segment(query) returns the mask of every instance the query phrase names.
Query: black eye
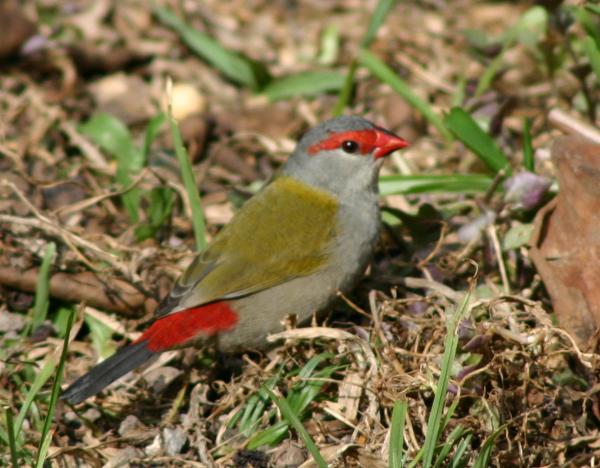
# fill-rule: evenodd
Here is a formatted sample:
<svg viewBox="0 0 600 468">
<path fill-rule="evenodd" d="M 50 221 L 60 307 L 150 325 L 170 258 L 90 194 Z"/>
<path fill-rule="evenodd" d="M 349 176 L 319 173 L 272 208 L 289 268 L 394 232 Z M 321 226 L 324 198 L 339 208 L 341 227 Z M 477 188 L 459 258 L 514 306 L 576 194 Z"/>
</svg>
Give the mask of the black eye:
<svg viewBox="0 0 600 468">
<path fill-rule="evenodd" d="M 344 152 L 351 154 L 356 153 L 359 147 L 358 143 L 352 140 L 346 140 L 342 142 L 341 148 L 342 148 Z"/>
</svg>

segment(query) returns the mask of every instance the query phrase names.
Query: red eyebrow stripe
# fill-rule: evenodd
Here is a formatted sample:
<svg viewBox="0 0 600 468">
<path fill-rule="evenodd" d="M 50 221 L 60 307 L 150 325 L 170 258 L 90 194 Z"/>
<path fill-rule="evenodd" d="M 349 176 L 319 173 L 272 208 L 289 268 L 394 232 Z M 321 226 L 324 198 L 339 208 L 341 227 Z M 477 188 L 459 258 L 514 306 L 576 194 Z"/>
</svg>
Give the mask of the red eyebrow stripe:
<svg viewBox="0 0 600 468">
<path fill-rule="evenodd" d="M 359 150 L 360 154 L 368 154 L 375 148 L 377 139 L 377 134 L 376 130 L 370 129 L 365 130 L 349 131 L 332 134 L 327 138 L 319 142 L 312 145 L 308 148 L 308 153 L 313 155 L 323 150 L 331 150 L 339 148 L 344 141 L 349 140 L 353 140 L 359 144 Z"/>
</svg>

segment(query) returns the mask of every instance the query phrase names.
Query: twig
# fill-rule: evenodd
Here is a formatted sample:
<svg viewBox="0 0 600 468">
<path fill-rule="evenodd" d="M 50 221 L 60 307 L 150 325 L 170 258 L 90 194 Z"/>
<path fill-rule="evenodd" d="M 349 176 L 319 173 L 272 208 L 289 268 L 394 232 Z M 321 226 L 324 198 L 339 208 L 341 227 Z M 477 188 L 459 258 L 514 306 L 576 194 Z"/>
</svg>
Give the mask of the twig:
<svg viewBox="0 0 600 468">
<path fill-rule="evenodd" d="M 505 295 L 510 295 L 510 289 L 509 282 L 503 257 L 502 252 L 497 233 L 496 225 L 492 224 L 487 228 L 488 235 L 490 236 L 494 250 L 496 255 L 502 281 L 503 285 L 503 291 Z"/>
<path fill-rule="evenodd" d="M 93 272 L 84 272 L 73 274 L 59 272 L 51 274 L 50 283 L 50 295 L 66 302 L 80 303 L 82 302 L 99 309 L 116 312 L 128 316 L 140 316 L 139 310 L 150 309 L 157 304 L 153 299 L 148 298 L 129 283 L 117 278 L 110 278 L 110 281 L 105 281 Z M 27 292 L 35 292 L 38 270 L 34 268 L 24 271 L 8 266 L 0 266 L 0 284 Z"/>
<path fill-rule="evenodd" d="M 72 144 L 80 148 L 82 154 L 88 161 L 92 168 L 104 174 L 113 175 L 114 171 L 110 166 L 100 151 L 80 133 L 76 129 L 73 124 L 69 122 L 65 122 L 61 126 L 62 129 L 67 136 L 71 141 Z"/>
<path fill-rule="evenodd" d="M 436 292 L 442 296 L 447 298 L 456 303 L 460 302 L 463 296 L 462 293 L 458 292 L 443 284 L 435 281 L 421 278 L 406 277 L 400 280 L 406 287 L 410 288 L 429 289 Z"/>
<path fill-rule="evenodd" d="M 98 269 L 79 251 L 78 247 L 84 248 L 92 252 L 100 259 L 110 264 L 114 268 L 126 277 L 131 277 L 131 273 L 121 261 L 114 255 L 101 249 L 94 244 L 74 234 L 60 226 L 57 222 L 51 220 L 45 216 L 30 202 L 16 185 L 4 179 L 0 181 L 0 186 L 10 187 L 13 191 L 34 215 L 35 219 L 10 215 L 0 214 L 0 222 L 4 222 L 27 226 L 34 227 L 60 237 L 90 269 L 95 271 Z"/>
<path fill-rule="evenodd" d="M 94 196 L 73 204 L 64 206 L 57 209 L 52 212 L 53 215 L 67 215 L 83 210 L 100 202 L 106 199 L 122 195 L 137 186 L 142 180 L 146 179 L 149 173 L 154 174 L 150 169 L 144 168 L 129 185 L 121 190 L 114 191 L 100 195 Z"/>
<path fill-rule="evenodd" d="M 560 109 L 553 109 L 548 116 L 549 121 L 552 126 L 561 130 L 566 133 L 574 134 L 597 144 L 600 144 L 600 131 L 588 124 L 568 114 Z"/>
</svg>

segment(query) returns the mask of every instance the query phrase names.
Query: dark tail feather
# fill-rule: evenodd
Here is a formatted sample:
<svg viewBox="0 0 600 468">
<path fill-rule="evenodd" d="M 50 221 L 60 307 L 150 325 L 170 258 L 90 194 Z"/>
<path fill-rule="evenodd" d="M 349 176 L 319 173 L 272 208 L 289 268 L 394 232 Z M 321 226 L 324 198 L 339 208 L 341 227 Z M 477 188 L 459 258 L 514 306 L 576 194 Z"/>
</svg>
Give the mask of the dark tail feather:
<svg viewBox="0 0 600 468">
<path fill-rule="evenodd" d="M 145 340 L 122 348 L 116 353 L 93 368 L 89 372 L 78 379 L 65 390 L 60 398 L 65 400 L 72 404 L 76 404 L 96 394 L 111 383 L 132 370 L 140 366 L 156 354 L 147 348 L 147 343 Z"/>
</svg>

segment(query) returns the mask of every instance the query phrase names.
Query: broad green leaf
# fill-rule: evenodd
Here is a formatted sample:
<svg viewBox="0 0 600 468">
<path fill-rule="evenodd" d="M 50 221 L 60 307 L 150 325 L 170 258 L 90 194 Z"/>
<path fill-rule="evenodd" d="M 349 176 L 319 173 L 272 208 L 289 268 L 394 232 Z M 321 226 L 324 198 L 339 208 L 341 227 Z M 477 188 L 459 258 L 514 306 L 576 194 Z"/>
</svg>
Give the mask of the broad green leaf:
<svg viewBox="0 0 600 468">
<path fill-rule="evenodd" d="M 85 314 L 84 317 L 85 322 L 89 328 L 93 346 L 100 357 L 105 358 L 113 354 L 116 350 L 116 346 L 113 340 L 112 341 L 113 330 L 97 319 L 89 315 Z"/>
<path fill-rule="evenodd" d="M 586 53 L 590 62 L 591 67 L 596 77 L 597 84 L 600 84 L 600 49 L 597 45 L 595 40 L 591 36 L 587 36 L 583 41 L 583 46 Z"/>
<path fill-rule="evenodd" d="M 534 229 L 533 223 L 524 224 L 516 222 L 515 223 L 504 236 L 502 240 L 502 250 L 504 251 L 513 250 L 528 244 Z"/>
<path fill-rule="evenodd" d="M 470 115 L 461 108 L 455 107 L 446 115 L 445 120 L 446 127 L 461 141 L 479 157 L 492 171 L 497 172 L 501 170 L 505 170 L 509 173 L 510 168 L 508 159 L 492 138 L 486 133 L 479 126 Z"/>
<path fill-rule="evenodd" d="M 132 177 L 138 174 L 145 164 L 145 154 L 135 146 L 128 128 L 118 119 L 108 114 L 103 113 L 94 116 L 85 123 L 80 126 L 80 131 L 89 137 L 106 152 L 114 156 L 117 161 L 116 182 L 124 189 L 128 188 L 132 182 Z M 132 188 L 122 195 L 122 199 L 131 219 L 134 223 L 138 221 L 139 217 L 138 211 L 141 192 L 136 188 Z"/>
<path fill-rule="evenodd" d="M 205 60 L 234 83 L 240 84 L 258 91 L 269 79 L 268 71 L 263 65 L 252 60 L 239 53 L 228 50 L 207 34 L 198 31 L 187 24 L 168 8 L 155 6 L 153 10 L 156 17 L 164 24 L 177 32 L 183 41 L 192 51 Z"/>
</svg>

